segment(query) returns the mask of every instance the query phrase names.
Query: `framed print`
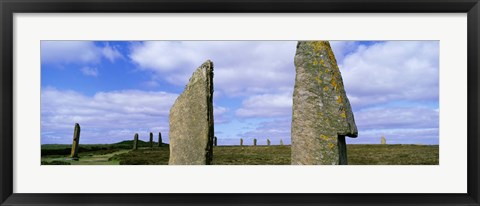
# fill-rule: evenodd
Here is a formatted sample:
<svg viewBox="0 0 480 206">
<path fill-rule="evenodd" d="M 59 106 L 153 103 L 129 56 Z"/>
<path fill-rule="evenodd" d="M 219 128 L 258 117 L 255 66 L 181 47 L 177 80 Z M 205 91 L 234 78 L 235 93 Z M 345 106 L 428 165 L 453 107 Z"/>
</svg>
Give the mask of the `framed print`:
<svg viewBox="0 0 480 206">
<path fill-rule="evenodd" d="M 225 204 L 260 205 L 322 205 L 390 204 L 395 205 L 479 205 L 478 178 L 478 51 L 478 1 L 419 1 L 407 2 L 341 1 L 337 2 L 317 1 L 228 1 L 101 1 L 40 1 L 2 1 L 1 72 L 1 198 L 1 205 L 75 204 L 94 205 L 196 205 Z"/>
</svg>

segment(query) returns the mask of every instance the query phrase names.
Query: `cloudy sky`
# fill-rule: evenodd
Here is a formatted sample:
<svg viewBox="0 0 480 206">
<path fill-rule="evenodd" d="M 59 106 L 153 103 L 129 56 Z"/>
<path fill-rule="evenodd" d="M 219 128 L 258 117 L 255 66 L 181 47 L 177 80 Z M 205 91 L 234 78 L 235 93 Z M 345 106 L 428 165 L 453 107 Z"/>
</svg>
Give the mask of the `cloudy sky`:
<svg viewBox="0 0 480 206">
<path fill-rule="evenodd" d="M 139 133 L 140 139 L 147 140 L 149 132 L 162 132 L 163 140 L 168 142 L 168 117 L 170 108 L 187 83 L 194 70 L 208 59 L 214 61 L 214 108 L 215 134 L 218 138 L 218 143 L 226 145 L 239 144 L 239 139 L 243 137 L 245 144 L 251 144 L 256 137 L 260 144 L 265 144 L 268 137 L 275 145 L 282 139 L 285 144 L 290 144 L 290 133 L 292 100 L 295 72 L 293 61 L 296 47 L 296 41 L 159 41 L 131 42 L 121 41 L 103 42 L 81 41 L 41 41 L 41 144 L 59 143 L 71 144 L 75 122 L 81 125 L 81 142 L 86 144 L 95 143 L 111 143 L 133 139 L 134 133 Z M 439 124 L 439 41 L 332 41 L 331 44 L 342 74 L 347 95 L 351 103 L 359 133 L 358 138 L 346 138 L 349 144 L 379 143 L 383 134 L 389 143 L 416 144 L 438 144 Z"/>
</svg>

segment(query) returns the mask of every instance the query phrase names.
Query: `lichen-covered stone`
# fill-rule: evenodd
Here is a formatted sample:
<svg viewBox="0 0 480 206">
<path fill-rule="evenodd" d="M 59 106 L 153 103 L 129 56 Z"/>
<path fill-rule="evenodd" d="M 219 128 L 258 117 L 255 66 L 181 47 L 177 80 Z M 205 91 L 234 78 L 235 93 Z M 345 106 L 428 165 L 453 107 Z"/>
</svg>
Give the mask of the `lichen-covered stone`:
<svg viewBox="0 0 480 206">
<path fill-rule="evenodd" d="M 169 120 L 170 132 L 169 130 L 170 148 L 170 152 L 169 165 L 198 165 L 211 164 L 213 155 L 213 136 L 214 132 L 213 107 L 213 64 L 209 59 L 199 67 L 193 74 L 181 95 L 176 100 L 170 111 Z"/>
<path fill-rule="evenodd" d="M 343 81 L 332 50 L 328 41 L 300 41 L 297 45 L 296 55 L 294 60 L 296 69 L 296 75 L 293 99 L 291 136 L 292 138 L 292 149 L 291 162 L 295 165 L 327 165 L 346 164 L 346 153 L 345 136 L 356 137 L 358 133 L 353 114 L 349 101 L 344 90 Z"/>
<path fill-rule="evenodd" d="M 80 127 L 78 123 L 76 123 L 74 129 L 73 141 L 72 145 L 70 158 L 78 158 L 79 143 L 80 135 Z"/>
<path fill-rule="evenodd" d="M 381 144 L 386 144 L 386 139 L 383 135 L 381 138 Z"/>
<path fill-rule="evenodd" d="M 138 135 L 136 132 L 134 136 L 133 146 L 133 150 L 137 150 L 138 148 Z"/>
</svg>

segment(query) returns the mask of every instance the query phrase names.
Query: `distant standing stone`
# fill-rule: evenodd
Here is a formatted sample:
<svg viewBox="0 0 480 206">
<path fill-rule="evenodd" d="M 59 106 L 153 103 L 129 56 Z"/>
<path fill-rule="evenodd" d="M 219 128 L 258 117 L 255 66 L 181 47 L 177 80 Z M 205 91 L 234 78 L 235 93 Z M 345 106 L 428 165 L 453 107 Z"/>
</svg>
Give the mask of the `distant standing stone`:
<svg viewBox="0 0 480 206">
<path fill-rule="evenodd" d="M 257 139 L 255 139 L 253 141 L 255 147 L 257 144 Z"/>
<path fill-rule="evenodd" d="M 71 153 L 70 157 L 73 158 L 78 158 L 79 143 L 80 135 L 80 127 L 78 123 L 75 123 L 73 138 L 72 148 L 71 149 Z"/>
<path fill-rule="evenodd" d="M 383 135 L 381 138 L 381 144 L 386 144 L 386 139 Z"/>
<path fill-rule="evenodd" d="M 243 139 L 241 137 L 240 142 L 240 146 L 243 146 Z"/>
<path fill-rule="evenodd" d="M 211 164 L 213 155 L 213 138 L 214 134 L 213 105 L 213 64 L 209 59 L 199 67 L 193 74 L 181 95 L 176 100 L 170 111 L 169 120 L 170 157 L 169 162 L 170 165 L 200 165 Z"/>
<path fill-rule="evenodd" d="M 217 137 L 215 135 L 213 141 L 214 146 L 217 146 Z"/>
<path fill-rule="evenodd" d="M 158 147 L 161 147 L 163 142 L 162 141 L 162 137 L 161 132 L 159 132 L 158 137 Z"/>
<path fill-rule="evenodd" d="M 280 139 L 280 145 L 284 145 L 283 141 L 284 140 Z"/>
<path fill-rule="evenodd" d="M 153 134 L 154 133 L 150 132 L 150 137 L 149 141 L 150 143 L 150 147 L 153 148 Z"/>
<path fill-rule="evenodd" d="M 332 50 L 328 41 L 298 41 L 294 62 L 296 69 L 296 75 L 293 98 L 292 119 L 291 136 L 292 134 L 292 145 L 291 162 L 295 165 L 328 165 L 347 164 L 347 160 L 345 136 L 353 137 L 357 137 L 358 133 L 352 110 L 343 85 L 343 81 Z"/>
<path fill-rule="evenodd" d="M 269 139 L 267 139 L 267 144 L 269 147 L 271 143 Z"/>
<path fill-rule="evenodd" d="M 135 133 L 134 137 L 133 146 L 133 150 L 137 150 L 138 148 L 138 133 Z"/>
</svg>

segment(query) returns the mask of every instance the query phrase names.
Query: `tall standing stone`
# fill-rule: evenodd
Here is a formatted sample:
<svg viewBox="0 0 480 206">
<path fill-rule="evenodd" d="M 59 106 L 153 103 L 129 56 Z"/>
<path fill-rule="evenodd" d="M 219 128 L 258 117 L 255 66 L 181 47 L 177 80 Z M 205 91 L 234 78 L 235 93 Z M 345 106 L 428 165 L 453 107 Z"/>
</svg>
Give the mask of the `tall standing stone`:
<svg viewBox="0 0 480 206">
<path fill-rule="evenodd" d="M 158 137 L 158 147 L 161 147 L 163 142 L 162 141 L 162 137 L 161 132 L 159 132 Z"/>
<path fill-rule="evenodd" d="M 269 139 L 267 139 L 267 144 L 269 147 L 271 143 Z"/>
<path fill-rule="evenodd" d="M 170 156 L 169 165 L 196 165 L 211 164 L 213 155 L 213 138 L 214 134 L 213 105 L 213 64 L 210 60 L 206 60 L 193 74 L 181 95 L 176 100 L 170 111 L 169 120 Z"/>
<path fill-rule="evenodd" d="M 134 137 L 133 146 L 133 150 L 137 150 L 138 148 L 138 133 L 135 133 Z"/>
<path fill-rule="evenodd" d="M 217 137 L 215 135 L 213 141 L 214 146 L 217 146 Z"/>
<path fill-rule="evenodd" d="M 253 141 L 253 145 L 256 146 L 257 144 L 257 139 L 254 139 Z"/>
<path fill-rule="evenodd" d="M 240 146 L 243 146 L 243 139 L 241 137 L 240 142 Z"/>
<path fill-rule="evenodd" d="M 154 133 L 150 132 L 150 136 L 149 140 L 150 144 L 150 148 L 153 148 L 153 134 Z"/>
<path fill-rule="evenodd" d="M 79 143 L 80 135 L 80 127 L 78 123 L 75 123 L 73 138 L 72 148 L 71 149 L 71 153 L 70 157 L 73 158 L 78 158 Z"/>
<path fill-rule="evenodd" d="M 293 98 L 292 119 L 292 126 L 291 130 L 292 138 L 292 147 L 291 162 L 295 165 L 328 165 L 347 164 L 347 158 L 345 136 L 353 137 L 357 137 L 358 133 L 352 110 L 344 89 L 342 77 L 332 50 L 328 41 L 300 41 L 297 45 L 296 55 L 294 61 L 296 69 L 296 75 Z"/>
<path fill-rule="evenodd" d="M 386 139 L 383 135 L 381 138 L 381 144 L 386 144 Z"/>
<path fill-rule="evenodd" d="M 284 145 L 283 141 L 284 140 L 280 139 L 280 145 Z"/>
</svg>

